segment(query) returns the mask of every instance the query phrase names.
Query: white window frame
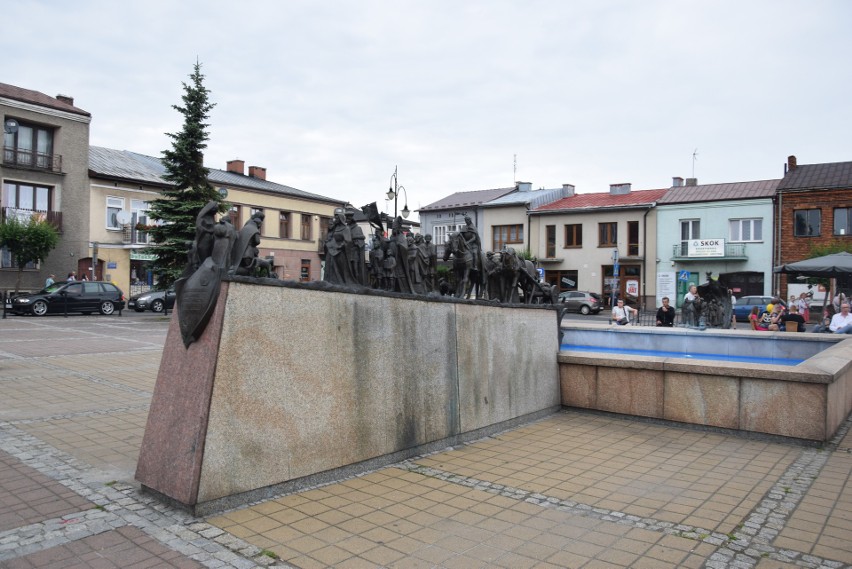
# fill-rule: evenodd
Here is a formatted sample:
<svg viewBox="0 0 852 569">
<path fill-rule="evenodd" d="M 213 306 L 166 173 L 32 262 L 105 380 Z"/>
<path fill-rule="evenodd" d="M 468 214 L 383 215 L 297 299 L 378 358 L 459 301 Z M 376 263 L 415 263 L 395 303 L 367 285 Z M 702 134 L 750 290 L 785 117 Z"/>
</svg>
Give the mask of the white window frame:
<svg viewBox="0 0 852 569">
<path fill-rule="evenodd" d="M 752 242 L 763 242 L 762 231 L 762 224 L 763 218 L 736 218 L 734 219 L 729 219 L 729 241 L 741 243 Z M 747 226 L 748 238 L 744 238 L 746 231 L 743 231 Z M 759 232 L 759 236 L 755 235 Z"/>
<path fill-rule="evenodd" d="M 436 244 L 442 245 L 447 243 L 449 234 L 455 232 L 464 227 L 464 224 L 457 224 L 446 224 L 433 226 L 433 242 Z"/>
<path fill-rule="evenodd" d="M 116 219 L 118 213 L 124 210 L 125 204 L 125 198 L 114 196 L 107 196 L 106 201 L 106 217 L 105 222 L 107 230 L 121 230 L 123 229 Z"/>
</svg>

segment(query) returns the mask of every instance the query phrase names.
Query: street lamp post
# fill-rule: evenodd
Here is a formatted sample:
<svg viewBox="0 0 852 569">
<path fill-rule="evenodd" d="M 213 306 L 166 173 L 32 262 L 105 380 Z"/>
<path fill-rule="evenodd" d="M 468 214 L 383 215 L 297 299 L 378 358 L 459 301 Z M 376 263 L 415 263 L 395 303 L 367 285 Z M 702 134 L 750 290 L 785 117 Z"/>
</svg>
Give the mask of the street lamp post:
<svg viewBox="0 0 852 569">
<path fill-rule="evenodd" d="M 410 211 L 407 206 L 407 191 L 403 186 L 398 184 L 398 175 L 397 166 L 395 166 L 395 170 L 390 179 L 391 184 L 387 193 L 387 201 L 394 199 L 394 219 L 396 219 L 398 212 L 397 213 L 398 195 L 400 190 L 404 191 L 405 197 L 404 206 L 400 213 L 401 213 L 403 218 L 407 218 L 410 213 Z"/>
</svg>

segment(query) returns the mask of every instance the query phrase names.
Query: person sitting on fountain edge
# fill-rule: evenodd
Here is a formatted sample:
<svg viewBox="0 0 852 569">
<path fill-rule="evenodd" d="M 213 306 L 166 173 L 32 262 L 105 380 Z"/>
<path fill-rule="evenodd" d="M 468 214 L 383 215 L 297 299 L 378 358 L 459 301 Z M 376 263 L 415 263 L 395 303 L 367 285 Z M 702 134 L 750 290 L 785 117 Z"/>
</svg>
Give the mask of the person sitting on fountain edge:
<svg viewBox="0 0 852 569">
<path fill-rule="evenodd" d="M 656 314 L 656 327 L 673 327 L 675 313 L 675 309 L 669 306 L 670 299 L 667 297 L 662 297 L 662 305 L 658 310 Z"/>
<path fill-rule="evenodd" d="M 632 311 L 634 316 L 638 314 L 638 310 L 624 305 L 623 299 L 618 299 L 617 304 L 612 310 L 612 320 L 616 322 L 619 325 L 627 325 L 630 321 L 629 316 Z"/>
</svg>

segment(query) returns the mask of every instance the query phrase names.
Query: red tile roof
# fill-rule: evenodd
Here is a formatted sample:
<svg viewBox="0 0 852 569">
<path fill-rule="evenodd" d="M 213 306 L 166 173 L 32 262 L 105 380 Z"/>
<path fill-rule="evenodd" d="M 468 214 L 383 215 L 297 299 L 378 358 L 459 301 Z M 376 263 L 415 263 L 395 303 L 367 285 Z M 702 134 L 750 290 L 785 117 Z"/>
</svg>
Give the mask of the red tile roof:
<svg viewBox="0 0 852 569">
<path fill-rule="evenodd" d="M 85 116 L 91 116 L 90 113 L 58 99 L 33 90 L 25 89 L 4 83 L 0 83 L 0 97 L 4 97 L 10 99 L 23 102 L 68 112 Z"/>
<path fill-rule="evenodd" d="M 608 192 L 579 194 L 553 202 L 535 209 L 534 212 L 548 212 L 568 210 L 610 208 L 625 208 L 647 206 L 659 200 L 669 190 L 665 189 L 660 189 L 632 191 L 626 194 L 614 195 Z"/>
</svg>

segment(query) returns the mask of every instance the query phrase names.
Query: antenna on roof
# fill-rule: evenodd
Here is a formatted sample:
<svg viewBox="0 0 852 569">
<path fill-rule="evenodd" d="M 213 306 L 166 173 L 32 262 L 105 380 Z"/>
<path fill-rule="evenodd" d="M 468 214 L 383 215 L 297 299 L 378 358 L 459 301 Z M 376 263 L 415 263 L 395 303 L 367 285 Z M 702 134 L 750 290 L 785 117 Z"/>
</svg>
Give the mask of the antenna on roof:
<svg viewBox="0 0 852 569">
<path fill-rule="evenodd" d="M 695 149 L 692 156 L 693 160 L 692 171 L 692 177 L 695 178 L 695 163 L 697 160 L 698 154 L 698 150 L 696 147 Z"/>
<path fill-rule="evenodd" d="M 517 179 L 517 154 L 513 154 L 513 183 L 518 180 Z"/>
</svg>

